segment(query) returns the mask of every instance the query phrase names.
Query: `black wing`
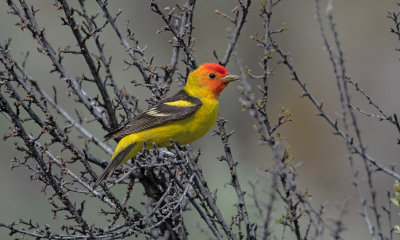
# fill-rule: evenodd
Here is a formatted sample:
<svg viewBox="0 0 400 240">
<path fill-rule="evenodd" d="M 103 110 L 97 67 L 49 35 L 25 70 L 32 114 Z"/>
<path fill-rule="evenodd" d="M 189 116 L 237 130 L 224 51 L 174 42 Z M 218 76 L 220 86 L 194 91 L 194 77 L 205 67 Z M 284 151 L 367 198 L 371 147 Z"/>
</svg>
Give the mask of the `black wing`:
<svg viewBox="0 0 400 240">
<path fill-rule="evenodd" d="M 140 114 L 127 122 L 121 127 L 105 135 L 105 140 L 127 136 L 127 135 L 143 131 L 162 125 L 178 120 L 182 119 L 189 116 L 194 113 L 197 109 L 201 107 L 202 103 L 198 98 L 192 97 L 190 96 L 182 89 L 172 97 L 162 100 L 159 104 L 152 108 Z M 190 106 L 180 106 L 168 105 L 165 103 L 178 101 L 181 100 L 192 103 Z"/>
</svg>

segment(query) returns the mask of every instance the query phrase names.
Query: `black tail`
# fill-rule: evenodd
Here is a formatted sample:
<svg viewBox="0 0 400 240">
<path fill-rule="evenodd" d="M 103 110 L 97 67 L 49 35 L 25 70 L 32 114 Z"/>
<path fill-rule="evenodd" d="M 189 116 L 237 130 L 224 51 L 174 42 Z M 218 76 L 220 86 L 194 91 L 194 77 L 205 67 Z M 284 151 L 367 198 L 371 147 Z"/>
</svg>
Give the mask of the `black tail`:
<svg viewBox="0 0 400 240">
<path fill-rule="evenodd" d="M 106 178 L 111 174 L 113 173 L 116 168 L 117 167 L 121 164 L 124 159 L 129 153 L 133 148 L 135 145 L 135 143 L 133 143 L 118 153 L 111 161 L 104 170 L 102 174 L 98 177 L 94 186 L 93 185 L 93 189 L 94 189 Z"/>
</svg>

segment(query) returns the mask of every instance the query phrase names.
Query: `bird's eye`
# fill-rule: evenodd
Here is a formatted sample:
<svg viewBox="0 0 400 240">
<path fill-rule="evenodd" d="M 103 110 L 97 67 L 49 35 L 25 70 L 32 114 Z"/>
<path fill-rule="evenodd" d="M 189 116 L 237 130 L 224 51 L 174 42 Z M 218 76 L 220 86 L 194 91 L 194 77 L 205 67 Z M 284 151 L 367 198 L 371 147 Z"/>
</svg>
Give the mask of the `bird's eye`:
<svg viewBox="0 0 400 240">
<path fill-rule="evenodd" d="M 213 79 L 217 76 L 213 73 L 210 73 L 209 76 L 210 79 Z"/>
</svg>

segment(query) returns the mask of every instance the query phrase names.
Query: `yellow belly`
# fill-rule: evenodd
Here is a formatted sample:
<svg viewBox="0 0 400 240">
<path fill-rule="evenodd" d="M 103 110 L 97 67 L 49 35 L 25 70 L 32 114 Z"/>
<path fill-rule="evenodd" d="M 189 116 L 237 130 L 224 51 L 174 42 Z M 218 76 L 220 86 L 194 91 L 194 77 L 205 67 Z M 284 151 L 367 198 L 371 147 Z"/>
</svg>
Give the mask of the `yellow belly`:
<svg viewBox="0 0 400 240">
<path fill-rule="evenodd" d="M 122 163 L 124 163 L 135 156 L 140 151 L 143 149 L 143 141 L 146 141 L 146 149 L 151 149 L 154 142 L 159 147 L 166 147 L 170 146 L 170 140 L 171 140 L 180 145 L 184 145 L 192 142 L 203 136 L 209 131 L 216 121 L 218 116 L 218 101 L 213 99 L 203 99 L 201 107 L 192 115 L 188 117 L 168 124 L 144 131 L 126 136 L 120 141 L 116 149 L 115 149 L 113 157 L 119 152 L 131 144 L 136 144 L 132 150 L 125 158 Z"/>
</svg>

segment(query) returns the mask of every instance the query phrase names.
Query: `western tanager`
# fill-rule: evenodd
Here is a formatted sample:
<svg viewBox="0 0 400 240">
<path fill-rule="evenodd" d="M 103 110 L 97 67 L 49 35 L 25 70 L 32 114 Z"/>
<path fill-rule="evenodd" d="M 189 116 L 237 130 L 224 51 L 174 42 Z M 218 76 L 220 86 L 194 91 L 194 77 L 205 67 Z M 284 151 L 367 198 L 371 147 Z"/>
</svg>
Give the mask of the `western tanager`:
<svg viewBox="0 0 400 240">
<path fill-rule="evenodd" d="M 96 181 L 94 188 L 120 165 L 132 158 L 143 148 L 143 143 L 145 140 L 147 149 L 153 148 L 153 142 L 159 147 L 163 147 L 170 146 L 171 140 L 180 145 L 191 143 L 206 134 L 217 120 L 219 104 L 218 99 L 221 92 L 231 81 L 238 80 L 238 76 L 228 74 L 227 70 L 221 65 L 213 63 L 205 63 L 189 74 L 185 87 L 173 96 L 161 101 L 155 106 L 133 118 L 122 126 L 106 135 L 104 139 L 122 138 L 119 142 L 112 157 L 111 161 Z"/>
</svg>

